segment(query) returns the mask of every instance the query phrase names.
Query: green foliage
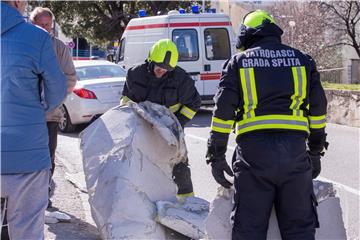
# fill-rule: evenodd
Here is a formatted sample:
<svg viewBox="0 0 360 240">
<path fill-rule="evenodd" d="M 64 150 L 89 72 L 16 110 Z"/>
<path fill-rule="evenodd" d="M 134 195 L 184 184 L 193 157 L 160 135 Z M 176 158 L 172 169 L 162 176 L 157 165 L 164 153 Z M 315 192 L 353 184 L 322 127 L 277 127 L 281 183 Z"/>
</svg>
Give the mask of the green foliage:
<svg viewBox="0 0 360 240">
<path fill-rule="evenodd" d="M 148 16 L 160 14 L 164 14 L 171 10 L 182 8 L 189 10 L 196 1 L 141 1 L 136 1 L 35 1 L 30 2 L 30 5 L 35 6 L 41 5 L 41 6 L 50 8 L 53 12 L 57 22 L 60 26 L 63 33 L 69 37 L 80 37 L 84 38 L 90 43 L 98 45 L 105 45 L 111 41 L 120 39 L 130 19 L 138 17 L 137 12 L 138 14 L 139 9 L 145 9 Z M 210 4 L 208 1 L 205 8 L 209 8 Z M 197 2 L 201 7 L 202 0 Z"/>
</svg>

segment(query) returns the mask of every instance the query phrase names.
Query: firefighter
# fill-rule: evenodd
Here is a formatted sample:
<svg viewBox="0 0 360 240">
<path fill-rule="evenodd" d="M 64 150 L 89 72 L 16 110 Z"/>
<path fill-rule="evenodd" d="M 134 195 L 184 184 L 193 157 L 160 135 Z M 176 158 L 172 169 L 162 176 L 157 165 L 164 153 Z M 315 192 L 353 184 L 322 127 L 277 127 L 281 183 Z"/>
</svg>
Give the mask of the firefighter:
<svg viewBox="0 0 360 240">
<path fill-rule="evenodd" d="M 139 103 L 139 102 L 148 101 L 165 106 L 175 114 L 180 124 L 184 128 L 185 124 L 192 119 L 200 107 L 201 103 L 200 95 L 196 89 L 192 78 L 181 68 L 177 66 L 178 56 L 178 51 L 176 46 L 170 39 L 162 39 L 155 43 L 152 47 L 147 58 L 144 63 L 129 69 L 127 74 L 126 81 L 122 94 L 121 105 L 130 100 Z M 173 178 L 178 187 L 177 197 L 181 199 L 194 195 L 190 169 L 187 162 L 185 163 L 181 162 L 173 167 Z"/>
<path fill-rule="evenodd" d="M 317 203 L 313 191 L 312 179 L 320 174 L 320 159 L 327 144 L 325 131 L 327 102 L 314 61 L 310 56 L 281 43 L 282 30 L 276 24 L 274 18 L 265 11 L 257 10 L 247 14 L 243 19 L 237 39 L 237 48 L 243 51 L 233 56 L 224 64 L 218 90 L 215 96 L 215 106 L 212 117 L 211 130 L 206 158 L 212 169 L 215 180 L 225 188 L 230 188 L 232 183 L 225 178 L 225 173 L 234 177 L 235 196 L 234 201 L 232 239 L 240 240 L 265 239 L 272 207 L 275 207 L 282 239 L 301 240 L 314 240 L 315 228 L 319 227 L 316 210 Z M 235 125 L 237 147 L 232 158 L 232 171 L 225 159 L 228 136 Z"/>
</svg>

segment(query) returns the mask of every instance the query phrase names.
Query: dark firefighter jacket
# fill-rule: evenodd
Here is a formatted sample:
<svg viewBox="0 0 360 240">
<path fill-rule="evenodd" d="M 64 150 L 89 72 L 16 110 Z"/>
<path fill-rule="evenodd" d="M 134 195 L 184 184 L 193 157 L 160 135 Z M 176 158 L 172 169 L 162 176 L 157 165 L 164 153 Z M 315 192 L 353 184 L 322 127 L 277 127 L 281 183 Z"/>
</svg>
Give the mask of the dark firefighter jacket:
<svg viewBox="0 0 360 240">
<path fill-rule="evenodd" d="M 234 126 L 237 136 L 255 131 L 281 130 L 300 131 L 310 135 L 309 139 L 316 138 L 311 147 L 315 148 L 319 147 L 318 152 L 322 150 L 325 132 L 327 102 L 324 91 L 321 85 L 314 61 L 311 57 L 291 47 L 281 44 L 279 38 L 268 36 L 258 41 L 247 50 L 239 54 L 235 55 L 224 64 L 218 91 L 215 97 L 216 106 L 213 113 L 211 128 L 213 136 L 230 134 Z"/>
<path fill-rule="evenodd" d="M 153 73 L 151 63 L 145 62 L 145 63 L 129 69 L 127 75 L 126 81 L 122 95 L 137 103 L 145 101 L 150 101 L 168 107 L 177 117 L 181 125 L 184 126 L 188 121 L 192 119 L 200 107 L 201 103 L 201 98 L 195 87 L 193 79 L 181 68 L 177 67 L 172 71 L 167 73 L 160 79 L 156 78 Z"/>
</svg>

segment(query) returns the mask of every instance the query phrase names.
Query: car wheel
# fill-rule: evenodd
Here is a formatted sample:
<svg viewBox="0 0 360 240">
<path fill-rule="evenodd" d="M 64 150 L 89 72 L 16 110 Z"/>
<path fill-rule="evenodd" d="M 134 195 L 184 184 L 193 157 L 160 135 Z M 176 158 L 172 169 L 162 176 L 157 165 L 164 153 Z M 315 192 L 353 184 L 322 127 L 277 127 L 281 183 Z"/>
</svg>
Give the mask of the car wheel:
<svg viewBox="0 0 360 240">
<path fill-rule="evenodd" d="M 65 106 L 61 104 L 60 109 L 63 115 L 61 121 L 59 122 L 58 127 L 61 132 L 72 132 L 76 129 L 76 125 L 73 125 L 71 122 L 71 120 L 67 110 Z"/>
</svg>

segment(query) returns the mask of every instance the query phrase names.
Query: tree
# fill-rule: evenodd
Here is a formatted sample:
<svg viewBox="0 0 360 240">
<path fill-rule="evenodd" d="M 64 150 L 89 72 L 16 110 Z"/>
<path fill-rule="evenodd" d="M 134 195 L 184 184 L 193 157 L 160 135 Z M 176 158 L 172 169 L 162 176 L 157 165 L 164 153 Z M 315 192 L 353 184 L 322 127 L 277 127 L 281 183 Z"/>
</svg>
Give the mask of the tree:
<svg viewBox="0 0 360 240">
<path fill-rule="evenodd" d="M 333 45 L 344 45 L 351 46 L 356 52 L 360 59 L 360 1 L 345 0 L 347 1 L 325 1 L 320 4 L 327 11 L 326 18 L 326 23 L 329 28 L 333 30 L 333 37 L 331 38 Z"/>
<path fill-rule="evenodd" d="M 328 25 L 324 20 L 327 13 L 321 5 L 321 3 L 316 1 L 308 1 L 302 2 L 291 1 L 287 2 L 275 2 L 267 7 L 267 9 L 274 17 L 278 25 L 283 29 L 284 33 L 282 39 L 284 43 L 299 49 L 312 56 L 316 61 L 319 68 L 327 68 L 340 67 L 342 63 L 341 60 L 339 47 L 328 44 Z"/>
<path fill-rule="evenodd" d="M 31 2 L 31 5 L 36 6 L 40 4 L 44 7 L 49 7 L 53 12 L 56 18 L 56 22 L 60 25 L 62 31 L 66 36 L 73 37 L 83 37 L 93 44 L 104 45 L 111 41 L 120 39 L 129 21 L 133 18 L 138 17 L 137 13 L 139 9 L 145 9 L 148 15 L 156 15 L 160 13 L 165 13 L 170 10 L 182 8 L 187 9 L 196 2 L 186 1 L 141 1 L 136 1 L 53 1 Z M 202 1 L 199 1 L 199 5 L 201 5 Z"/>
</svg>

